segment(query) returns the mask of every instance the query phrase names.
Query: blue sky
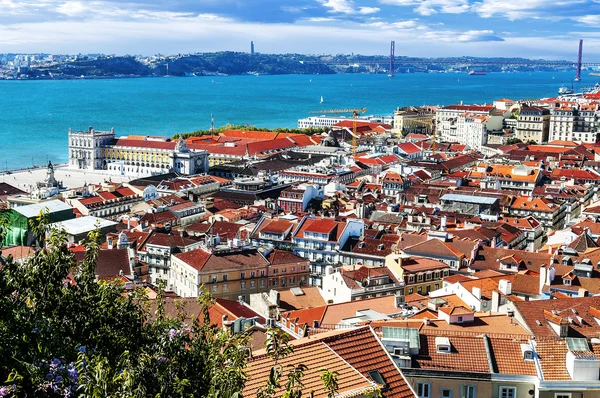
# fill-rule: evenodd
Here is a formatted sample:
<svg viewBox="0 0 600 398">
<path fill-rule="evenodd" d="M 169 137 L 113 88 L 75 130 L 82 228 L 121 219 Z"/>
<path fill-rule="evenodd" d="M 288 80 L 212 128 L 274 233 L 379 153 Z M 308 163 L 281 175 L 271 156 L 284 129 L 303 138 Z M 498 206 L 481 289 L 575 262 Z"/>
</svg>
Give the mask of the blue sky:
<svg viewBox="0 0 600 398">
<path fill-rule="evenodd" d="M 396 40 L 396 55 L 421 56 L 512 56 L 553 59 L 576 59 L 578 39 L 584 39 L 584 61 L 600 63 L 600 0 L 270 0 L 0 0 L 0 52 L 47 52 L 60 53 L 97 52 L 121 54 L 166 54 L 225 50 L 248 51 L 250 40 L 254 40 L 257 51 L 268 53 L 294 52 L 315 54 L 332 53 L 386 54 L 389 50 L 389 40 Z"/>
</svg>

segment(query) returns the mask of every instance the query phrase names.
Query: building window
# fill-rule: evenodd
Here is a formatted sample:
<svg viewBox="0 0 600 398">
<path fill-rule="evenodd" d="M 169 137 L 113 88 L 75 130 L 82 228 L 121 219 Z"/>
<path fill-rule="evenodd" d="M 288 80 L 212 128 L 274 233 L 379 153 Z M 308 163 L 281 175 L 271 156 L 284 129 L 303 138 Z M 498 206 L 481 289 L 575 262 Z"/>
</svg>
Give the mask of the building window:
<svg viewBox="0 0 600 398">
<path fill-rule="evenodd" d="M 226 274 L 222 275 L 222 279 L 224 283 L 225 282 L 228 280 L 228 276 L 229 275 Z"/>
<path fill-rule="evenodd" d="M 212 283 L 216 283 L 217 282 L 217 278 L 219 277 L 216 276 L 212 276 L 211 281 L 212 279 Z"/>
<path fill-rule="evenodd" d="M 420 398 L 431 398 L 431 383 L 417 383 L 417 397 Z"/>
<path fill-rule="evenodd" d="M 240 283 L 240 287 L 243 291 L 246 287 L 246 283 L 247 282 L 243 281 L 241 282 Z"/>
<path fill-rule="evenodd" d="M 218 285 L 213 285 L 212 288 L 212 292 L 215 293 L 218 291 Z"/>
<path fill-rule="evenodd" d="M 255 288 L 256 284 L 255 281 L 250 281 L 250 286 L 251 288 Z"/>
<path fill-rule="evenodd" d="M 572 397 L 571 393 L 556 393 L 554 397 L 557 398 L 570 398 Z"/>
<path fill-rule="evenodd" d="M 516 387 L 506 387 L 502 386 L 500 387 L 499 388 L 499 397 L 502 398 L 516 398 Z"/>
<path fill-rule="evenodd" d="M 265 286 L 265 281 L 266 280 L 262 279 L 260 281 L 260 287 L 264 288 Z"/>
<path fill-rule="evenodd" d="M 243 273 L 240 273 L 240 279 L 245 279 L 245 273 L 241 272 Z"/>
<path fill-rule="evenodd" d="M 413 288 L 409 288 L 408 291 L 409 296 L 411 294 L 413 294 L 414 290 Z"/>
<path fill-rule="evenodd" d="M 461 388 L 461 398 L 476 398 L 476 386 L 474 385 L 462 385 Z"/>
<path fill-rule="evenodd" d="M 228 284 L 224 283 L 222 286 L 222 288 L 223 292 L 227 292 L 228 290 Z"/>
<path fill-rule="evenodd" d="M 447 389 L 443 388 L 445 389 L 441 389 L 441 394 L 439 395 L 443 398 L 452 398 L 452 389 Z"/>
</svg>

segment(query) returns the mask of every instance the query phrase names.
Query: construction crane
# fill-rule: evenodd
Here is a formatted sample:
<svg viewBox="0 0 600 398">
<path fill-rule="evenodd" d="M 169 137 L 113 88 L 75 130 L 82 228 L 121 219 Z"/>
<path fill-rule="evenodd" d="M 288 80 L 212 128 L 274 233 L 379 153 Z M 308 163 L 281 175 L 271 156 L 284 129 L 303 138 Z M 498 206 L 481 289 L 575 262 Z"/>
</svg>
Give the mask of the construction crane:
<svg viewBox="0 0 600 398">
<path fill-rule="evenodd" d="M 353 156 L 356 156 L 356 152 L 358 144 L 357 141 L 357 117 L 361 114 L 366 112 L 367 108 L 366 107 L 361 109 L 355 108 L 351 108 L 335 109 L 312 111 L 308 114 L 319 114 L 323 115 L 328 114 L 335 114 L 352 113 L 353 124 L 352 141 L 352 150 Z"/>
</svg>

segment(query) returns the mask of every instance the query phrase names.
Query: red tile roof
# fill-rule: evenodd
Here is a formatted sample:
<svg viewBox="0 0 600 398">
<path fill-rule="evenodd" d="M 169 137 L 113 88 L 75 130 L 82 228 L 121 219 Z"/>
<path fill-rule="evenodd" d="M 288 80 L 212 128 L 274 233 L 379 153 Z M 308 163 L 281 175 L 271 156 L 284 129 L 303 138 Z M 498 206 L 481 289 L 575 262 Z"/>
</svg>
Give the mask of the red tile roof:
<svg viewBox="0 0 600 398">
<path fill-rule="evenodd" d="M 167 150 L 174 150 L 177 142 L 171 141 L 162 141 L 144 140 L 123 138 L 119 138 L 114 146 L 128 147 L 141 148 L 162 149 Z"/>
</svg>

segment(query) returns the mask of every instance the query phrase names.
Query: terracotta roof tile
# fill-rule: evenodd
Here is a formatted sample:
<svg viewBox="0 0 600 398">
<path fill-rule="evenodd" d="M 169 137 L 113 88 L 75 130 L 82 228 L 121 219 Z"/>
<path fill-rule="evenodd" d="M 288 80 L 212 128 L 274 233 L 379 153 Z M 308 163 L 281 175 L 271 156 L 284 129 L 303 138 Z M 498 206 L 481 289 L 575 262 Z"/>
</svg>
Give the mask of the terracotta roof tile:
<svg viewBox="0 0 600 398">
<path fill-rule="evenodd" d="M 383 397 L 413 397 L 414 395 L 401 373 L 384 350 L 378 339 L 370 328 L 366 327 L 342 334 L 323 339 L 326 344 L 346 361 L 364 375 L 368 375 L 369 371 L 378 371 L 383 377 L 388 388 L 383 393 Z"/>
<path fill-rule="evenodd" d="M 308 391 L 315 390 L 314 398 L 326 398 L 327 396 L 320 378 L 321 369 L 325 367 L 330 371 L 338 372 L 339 382 L 338 394 L 342 395 L 346 393 L 361 391 L 365 393 L 373 389 L 373 384 L 365 377 L 328 347 L 323 341 L 313 341 L 304 345 L 296 346 L 293 353 L 284 358 L 279 360 L 279 364 L 285 369 L 290 365 L 304 364 L 307 368 L 302 379 L 303 385 L 303 390 Z M 244 389 L 244 396 L 255 396 L 258 390 L 268 378 L 271 368 L 274 364 L 273 360 L 265 354 L 260 354 L 249 360 L 246 372 L 248 377 Z M 281 383 L 284 387 L 287 380 L 287 374 L 285 371 Z M 280 389 L 275 396 L 280 396 L 284 389 Z"/>
<path fill-rule="evenodd" d="M 566 356 L 568 349 L 564 340 L 559 340 L 544 339 L 536 341 L 535 349 L 539 359 L 542 373 L 545 380 L 572 380 L 566 368 Z"/>
<path fill-rule="evenodd" d="M 431 369 L 449 371 L 457 371 L 477 373 L 489 373 L 490 371 L 483 338 L 458 337 L 456 336 L 449 337 L 451 348 L 451 353 L 438 353 L 436 346 L 436 336 L 420 334 L 420 350 L 419 355 L 413 358 L 413 367 L 425 369 Z"/>
<path fill-rule="evenodd" d="M 528 340 L 524 339 L 520 340 L 516 339 L 502 338 L 489 338 L 490 350 L 498 373 L 505 374 L 523 375 L 532 376 L 537 376 L 536 366 L 533 360 L 524 360 L 521 348 L 521 344 L 528 344 Z"/>
</svg>

